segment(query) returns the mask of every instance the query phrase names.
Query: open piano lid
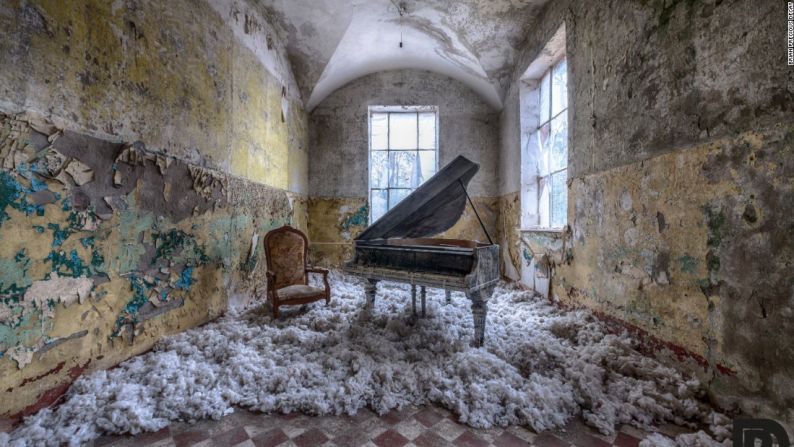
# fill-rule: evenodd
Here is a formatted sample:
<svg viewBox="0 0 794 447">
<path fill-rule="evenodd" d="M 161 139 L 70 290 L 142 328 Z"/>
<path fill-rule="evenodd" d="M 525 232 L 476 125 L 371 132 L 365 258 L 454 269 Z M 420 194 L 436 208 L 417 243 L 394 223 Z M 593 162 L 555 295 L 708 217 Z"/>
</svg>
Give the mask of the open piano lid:
<svg viewBox="0 0 794 447">
<path fill-rule="evenodd" d="M 479 169 L 479 165 L 462 156 L 458 156 L 385 214 L 355 239 L 361 241 L 370 241 L 394 238 L 419 238 L 431 236 L 442 232 L 452 227 L 460 218 L 465 208 L 467 200 L 466 186 Z"/>
</svg>

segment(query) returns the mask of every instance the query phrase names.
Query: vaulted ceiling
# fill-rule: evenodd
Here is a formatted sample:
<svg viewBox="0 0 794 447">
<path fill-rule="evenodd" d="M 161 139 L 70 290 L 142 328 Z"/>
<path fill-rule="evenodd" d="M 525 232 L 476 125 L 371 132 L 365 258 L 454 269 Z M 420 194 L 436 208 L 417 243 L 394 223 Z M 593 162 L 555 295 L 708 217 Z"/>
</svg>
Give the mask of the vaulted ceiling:
<svg viewBox="0 0 794 447">
<path fill-rule="evenodd" d="M 465 83 L 496 109 L 501 109 L 508 78 L 512 70 L 518 50 L 533 21 L 547 0 L 256 0 L 262 5 L 283 39 L 307 110 L 311 110 L 334 90 L 363 75 L 385 70 L 402 69 L 423 69 L 438 72 Z"/>
</svg>

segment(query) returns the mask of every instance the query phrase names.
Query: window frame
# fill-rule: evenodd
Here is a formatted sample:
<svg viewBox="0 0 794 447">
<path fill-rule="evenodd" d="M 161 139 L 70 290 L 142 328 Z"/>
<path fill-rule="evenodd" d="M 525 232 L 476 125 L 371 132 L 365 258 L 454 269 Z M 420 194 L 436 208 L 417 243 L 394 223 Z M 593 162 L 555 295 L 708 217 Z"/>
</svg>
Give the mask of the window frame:
<svg viewBox="0 0 794 447">
<path fill-rule="evenodd" d="M 389 162 L 391 152 L 414 152 L 418 158 L 422 151 L 434 151 L 434 159 L 433 174 L 438 173 L 439 161 L 439 106 L 416 105 L 418 106 L 368 106 L 368 127 L 367 138 L 368 142 L 367 201 L 369 205 L 369 220 L 370 224 L 374 222 L 373 215 L 372 196 L 373 190 L 386 191 L 386 213 L 393 207 L 390 205 L 392 190 L 408 191 L 408 195 L 417 188 L 409 187 L 391 187 L 391 166 Z M 416 144 L 414 149 L 391 149 L 391 114 L 416 114 Z M 372 187 L 372 152 L 382 152 L 386 153 L 388 168 L 388 177 L 386 187 Z M 372 119 L 374 114 L 387 114 L 387 122 L 386 149 L 373 149 L 372 126 Z M 433 113 L 435 119 L 434 124 L 433 149 L 421 148 L 419 143 L 420 133 L 420 122 L 419 115 L 423 113 Z M 418 188 L 422 184 L 415 186 Z"/>
<path fill-rule="evenodd" d="M 550 169 L 550 156 L 545 161 L 546 165 L 541 169 L 539 162 L 537 166 L 538 174 L 536 179 L 537 205 L 537 223 L 526 230 L 560 232 L 568 225 L 567 209 L 566 208 L 563 226 L 554 226 L 553 186 L 552 177 L 561 173 L 566 173 L 566 181 L 565 194 L 567 194 L 567 172 L 569 168 L 569 138 L 565 139 L 566 162 L 564 166 L 555 170 Z M 571 121 L 568 113 L 570 106 L 566 96 L 564 107 L 554 115 L 554 87 L 553 83 L 554 73 L 562 64 L 566 64 L 565 91 L 567 97 L 568 90 L 568 81 L 567 58 L 563 55 L 546 69 L 538 81 L 537 89 L 538 93 L 537 103 L 538 107 L 538 124 L 529 136 L 536 134 L 537 144 L 540 145 L 540 133 L 542 128 L 547 125 L 551 128 L 553 121 L 566 113 L 566 125 Z M 549 77 L 548 96 L 548 114 L 546 119 L 541 122 L 543 102 L 544 103 L 542 84 L 547 75 Z M 544 217 L 542 212 L 543 206 L 543 195 L 547 188 L 548 225 L 543 225 Z"/>
</svg>

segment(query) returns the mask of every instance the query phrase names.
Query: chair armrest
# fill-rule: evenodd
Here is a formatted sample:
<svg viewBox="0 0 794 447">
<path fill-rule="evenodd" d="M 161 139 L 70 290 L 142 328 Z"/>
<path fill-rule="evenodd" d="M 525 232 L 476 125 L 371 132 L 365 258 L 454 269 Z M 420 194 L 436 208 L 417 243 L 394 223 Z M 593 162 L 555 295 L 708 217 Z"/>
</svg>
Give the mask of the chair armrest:
<svg viewBox="0 0 794 447">
<path fill-rule="evenodd" d="M 323 275 L 323 281 L 327 297 L 331 296 L 330 295 L 330 285 L 328 279 L 329 270 L 323 268 L 311 267 L 307 267 L 305 270 L 307 274 L 310 273 L 317 273 Z"/>
</svg>

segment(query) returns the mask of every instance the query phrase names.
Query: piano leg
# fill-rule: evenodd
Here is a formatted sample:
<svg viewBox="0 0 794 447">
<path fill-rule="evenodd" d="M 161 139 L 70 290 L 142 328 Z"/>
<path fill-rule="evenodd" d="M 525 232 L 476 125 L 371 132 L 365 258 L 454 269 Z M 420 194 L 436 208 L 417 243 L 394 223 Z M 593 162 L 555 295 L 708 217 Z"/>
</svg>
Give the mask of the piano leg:
<svg viewBox="0 0 794 447">
<path fill-rule="evenodd" d="M 374 306 L 375 299 L 377 290 L 377 286 L 378 280 L 372 279 L 367 279 L 364 290 L 365 290 L 366 302 L 366 306 Z"/>
<path fill-rule="evenodd" d="M 420 293 L 421 301 L 422 317 L 425 318 L 426 316 L 426 288 L 425 286 L 421 286 Z"/>
<path fill-rule="evenodd" d="M 486 326 L 487 308 L 487 302 L 493 291 L 494 287 L 487 287 L 487 288 L 476 290 L 477 291 L 466 292 L 467 297 L 471 300 L 472 304 L 471 305 L 474 327 L 474 338 L 471 344 L 475 347 L 482 347 L 484 343 L 484 339 Z"/>
<path fill-rule="evenodd" d="M 487 301 L 477 300 L 473 300 L 471 307 L 474 325 L 474 338 L 472 342 L 472 346 L 479 347 L 483 346 L 484 342 L 485 329 L 487 312 Z"/>
<path fill-rule="evenodd" d="M 415 284 L 412 284 L 411 287 L 412 308 L 412 315 L 415 317 L 417 315 L 416 308 L 416 292 L 417 292 Z"/>
</svg>

